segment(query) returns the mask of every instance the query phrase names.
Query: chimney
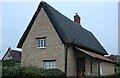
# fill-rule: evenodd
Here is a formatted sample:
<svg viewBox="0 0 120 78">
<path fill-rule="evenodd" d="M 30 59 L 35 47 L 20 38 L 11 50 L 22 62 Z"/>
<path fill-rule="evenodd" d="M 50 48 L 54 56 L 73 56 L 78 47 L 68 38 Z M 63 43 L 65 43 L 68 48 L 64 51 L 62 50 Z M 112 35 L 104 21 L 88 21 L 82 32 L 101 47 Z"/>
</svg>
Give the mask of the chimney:
<svg viewBox="0 0 120 78">
<path fill-rule="evenodd" d="M 76 14 L 74 17 L 74 22 L 78 23 L 79 25 L 80 23 L 80 19 L 81 19 L 77 13 Z"/>
</svg>

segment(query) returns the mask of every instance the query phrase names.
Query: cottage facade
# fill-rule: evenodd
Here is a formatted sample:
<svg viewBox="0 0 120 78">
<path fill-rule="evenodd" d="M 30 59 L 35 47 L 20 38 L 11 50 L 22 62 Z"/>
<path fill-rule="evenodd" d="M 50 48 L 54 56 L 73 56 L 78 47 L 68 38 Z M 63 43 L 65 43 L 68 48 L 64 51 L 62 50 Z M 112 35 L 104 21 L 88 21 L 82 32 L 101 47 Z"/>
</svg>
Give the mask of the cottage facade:
<svg viewBox="0 0 120 78">
<path fill-rule="evenodd" d="M 79 18 L 75 19 L 74 22 L 63 15 L 48 4 L 45 2 L 41 2 L 39 6 L 27 28 L 20 40 L 17 47 L 20 48 L 22 48 L 22 58 L 21 62 L 22 66 L 31 66 L 29 65 L 36 66 L 42 68 L 51 69 L 56 68 L 61 70 L 67 74 L 67 76 L 92 76 L 107 75 L 114 74 L 114 65 L 115 65 L 113 61 L 109 59 L 104 57 L 107 53 L 106 51 L 97 40 L 92 33 L 85 29 L 79 24 L 77 23 L 80 23 L 80 18 L 77 14 L 76 15 L 74 18 L 79 17 Z"/>
</svg>

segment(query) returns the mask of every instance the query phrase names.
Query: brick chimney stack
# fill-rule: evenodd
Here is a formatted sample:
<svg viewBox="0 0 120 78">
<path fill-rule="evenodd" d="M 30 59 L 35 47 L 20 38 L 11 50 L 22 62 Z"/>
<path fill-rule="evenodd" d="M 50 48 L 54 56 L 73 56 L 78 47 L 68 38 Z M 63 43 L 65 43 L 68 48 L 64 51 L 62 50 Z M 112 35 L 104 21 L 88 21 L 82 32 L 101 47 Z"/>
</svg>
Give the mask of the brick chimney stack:
<svg viewBox="0 0 120 78">
<path fill-rule="evenodd" d="M 74 17 L 74 22 L 78 23 L 79 25 L 80 23 L 80 19 L 81 19 L 77 13 L 76 14 Z"/>
</svg>

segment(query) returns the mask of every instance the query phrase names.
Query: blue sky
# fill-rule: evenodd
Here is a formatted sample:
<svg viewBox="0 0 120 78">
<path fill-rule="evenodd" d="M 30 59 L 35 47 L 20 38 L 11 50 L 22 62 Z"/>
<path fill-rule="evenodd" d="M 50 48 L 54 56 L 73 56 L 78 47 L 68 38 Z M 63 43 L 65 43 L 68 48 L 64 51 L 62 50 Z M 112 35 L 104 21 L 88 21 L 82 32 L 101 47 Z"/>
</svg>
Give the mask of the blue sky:
<svg viewBox="0 0 120 78">
<path fill-rule="evenodd" d="M 73 20 L 73 16 L 74 16 L 76 12 L 80 15 L 81 19 L 81 25 L 85 28 L 92 32 L 95 36 L 100 42 L 102 44 L 109 54 L 118 54 L 118 3 L 116 2 L 46 2 L 49 4 L 59 11 L 60 12 L 72 20 Z M 1 37 L 0 39 L 2 39 L 2 42 L 1 41 L 0 43 L 2 43 L 2 50 L 1 56 L 5 53 L 9 46 L 10 47 L 13 49 L 21 50 L 16 48 L 16 47 L 22 35 L 29 23 L 38 6 L 39 2 L 3 2 L 2 5 L 2 38 Z"/>
</svg>

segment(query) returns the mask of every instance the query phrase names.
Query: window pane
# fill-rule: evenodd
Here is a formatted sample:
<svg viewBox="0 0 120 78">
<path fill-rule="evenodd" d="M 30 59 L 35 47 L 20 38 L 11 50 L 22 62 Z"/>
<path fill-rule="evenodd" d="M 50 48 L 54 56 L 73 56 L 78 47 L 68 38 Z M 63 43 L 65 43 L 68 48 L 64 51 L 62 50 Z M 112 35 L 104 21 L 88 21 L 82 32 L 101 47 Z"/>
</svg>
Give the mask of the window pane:
<svg viewBox="0 0 120 78">
<path fill-rule="evenodd" d="M 50 68 L 52 69 L 53 67 L 52 62 L 50 62 L 50 66 L 51 64 Z"/>
<path fill-rule="evenodd" d="M 44 64 L 44 68 L 46 68 L 46 62 L 44 62 L 43 66 Z"/>
<path fill-rule="evenodd" d="M 46 39 L 44 39 L 44 47 L 46 47 Z"/>
<path fill-rule="evenodd" d="M 56 68 L 56 62 L 53 62 L 53 68 Z"/>
<path fill-rule="evenodd" d="M 46 69 L 49 69 L 49 66 L 46 66 Z"/>
<path fill-rule="evenodd" d="M 41 47 L 43 47 L 43 39 L 41 39 Z"/>
<path fill-rule="evenodd" d="M 38 39 L 38 47 L 40 47 L 40 39 Z"/>
<path fill-rule="evenodd" d="M 52 63 L 52 68 L 54 68 L 54 60 Z"/>
</svg>

